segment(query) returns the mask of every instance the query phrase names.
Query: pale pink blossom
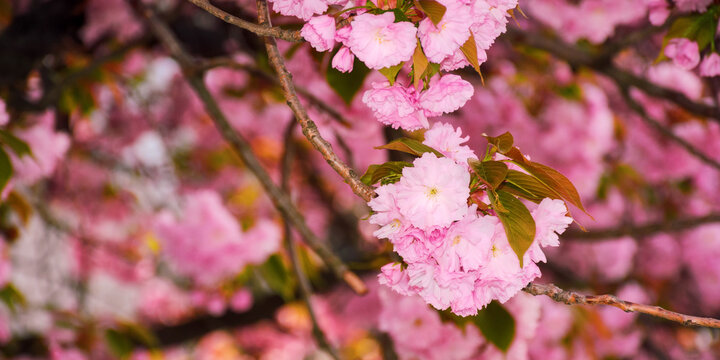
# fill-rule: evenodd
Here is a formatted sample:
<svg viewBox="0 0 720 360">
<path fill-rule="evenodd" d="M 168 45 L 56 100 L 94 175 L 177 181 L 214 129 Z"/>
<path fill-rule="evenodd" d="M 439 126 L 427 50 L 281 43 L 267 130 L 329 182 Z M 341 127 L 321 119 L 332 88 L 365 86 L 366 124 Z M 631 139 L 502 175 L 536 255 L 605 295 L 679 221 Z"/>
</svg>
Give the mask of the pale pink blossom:
<svg viewBox="0 0 720 360">
<path fill-rule="evenodd" d="M 492 240 L 498 220 L 496 217 L 488 216 L 477 216 L 477 205 L 473 205 L 468 208 L 468 212 L 464 218 L 452 224 L 448 230 L 443 242 L 443 246 L 437 250 L 442 253 L 435 257 L 440 266 L 450 271 L 469 271 L 478 270 L 490 260 L 492 243 Z"/>
<path fill-rule="evenodd" d="M 230 299 L 229 304 L 231 309 L 235 312 L 244 312 L 248 310 L 252 307 L 253 303 L 253 299 L 252 294 L 249 290 L 245 288 L 241 288 L 234 293 Z"/>
<path fill-rule="evenodd" d="M 270 0 L 273 11 L 288 16 L 294 16 L 307 21 L 311 19 L 313 15 L 324 13 L 328 9 L 328 4 L 322 0 Z"/>
<path fill-rule="evenodd" d="M 0 100 L 0 126 L 4 126 L 8 124 L 9 120 L 9 116 L 6 110 L 6 106 L 5 102 L 1 99 Z"/>
<path fill-rule="evenodd" d="M 397 205 L 401 213 L 412 225 L 422 229 L 427 229 L 434 226 L 448 226 L 454 221 L 461 219 L 467 212 L 467 200 L 469 196 L 469 187 L 470 175 L 467 169 L 448 158 L 438 158 L 432 153 L 425 153 L 422 157 L 415 160 L 412 167 L 404 167 L 402 178 L 397 184 Z"/>
<path fill-rule="evenodd" d="M 663 24 L 666 20 L 670 13 L 670 11 L 667 0 L 645 0 L 645 3 L 648 8 L 648 16 L 649 20 L 652 25 L 659 26 Z"/>
<path fill-rule="evenodd" d="M 352 53 L 348 47 L 342 46 L 335 55 L 332 60 L 332 67 L 342 72 L 350 72 L 353 70 L 355 57 Z"/>
<path fill-rule="evenodd" d="M 704 57 L 700 65 L 699 72 L 701 76 L 708 77 L 712 77 L 720 75 L 720 54 L 714 52 Z"/>
<path fill-rule="evenodd" d="M 413 87 L 406 87 L 396 82 L 392 87 L 387 81 L 382 83 L 372 83 L 373 88 L 364 92 L 362 100 L 369 107 L 370 107 L 376 117 L 381 123 L 392 126 L 394 129 L 401 128 L 410 131 L 429 127 L 428 121 L 424 113 L 419 107 L 416 91 Z"/>
<path fill-rule="evenodd" d="M 467 160 L 472 159 L 477 159 L 475 153 L 466 145 L 461 145 L 469 141 L 469 136 L 462 137 L 462 131 L 459 127 L 455 128 L 449 124 L 438 122 L 433 125 L 432 128 L 426 131 L 423 143 L 433 148 L 449 158 L 464 166 L 468 166 Z"/>
<path fill-rule="evenodd" d="M 567 216 L 567 208 L 562 200 L 556 199 L 544 198 L 540 203 L 536 209 L 532 213 L 536 226 L 536 233 L 535 240 L 541 247 L 550 246 L 554 247 L 559 246 L 559 239 L 558 235 L 563 233 L 574 220 Z"/>
<path fill-rule="evenodd" d="M 141 290 L 140 299 L 138 310 L 143 317 L 154 322 L 169 324 L 176 323 L 185 316 L 190 314 L 190 300 L 187 294 L 170 282 L 160 278 L 155 278 L 144 284 Z"/>
<path fill-rule="evenodd" d="M 421 20 L 418 27 L 418 36 L 421 42 L 425 54 L 430 62 L 439 63 L 459 49 L 467 40 L 470 36 L 470 26 L 472 22 L 470 7 L 455 0 L 446 0 L 440 2 L 446 6 L 446 11 L 441 21 L 436 26 L 429 17 Z"/>
<path fill-rule="evenodd" d="M 390 238 L 399 233 L 404 227 L 404 218 L 401 214 L 396 202 L 395 197 L 396 186 L 393 184 L 387 184 L 376 189 L 377 196 L 367 203 L 374 212 L 369 219 L 370 223 L 381 226 L 382 227 L 373 233 L 377 238 Z"/>
<path fill-rule="evenodd" d="M 354 54 L 371 69 L 379 69 L 396 65 L 411 58 L 415 49 L 417 41 L 415 37 L 417 30 L 411 22 L 401 22 L 395 23 L 395 16 L 393 12 L 387 12 L 379 15 L 375 15 L 367 13 L 355 17 L 352 23 L 352 28 L 348 41 L 348 45 Z"/>
<path fill-rule="evenodd" d="M 54 172 L 57 165 L 64 157 L 70 146 L 70 138 L 67 134 L 54 131 L 54 114 L 50 111 L 41 116 L 37 124 L 28 129 L 24 129 L 17 132 L 16 135 L 27 143 L 32 151 L 32 156 L 23 156 L 19 158 L 12 155 L 13 165 L 16 174 L 19 180 L 28 183 L 33 183 L 44 177 L 51 175 Z"/>
<path fill-rule="evenodd" d="M 696 42 L 685 38 L 676 38 L 670 40 L 665 48 L 664 53 L 668 58 L 672 59 L 675 65 L 684 69 L 689 70 L 697 66 L 700 60 L 698 45 Z"/>
<path fill-rule="evenodd" d="M 450 113 L 462 107 L 472 96 L 474 92 L 473 86 L 458 75 L 449 74 L 441 77 L 437 76 L 430 81 L 428 89 L 420 94 L 419 103 L 427 116 L 437 116 L 443 113 Z"/>
<path fill-rule="evenodd" d="M 385 265 L 381 268 L 381 272 L 378 276 L 378 282 L 389 287 L 394 291 L 402 295 L 411 295 L 412 293 L 409 288 L 409 278 L 406 272 L 402 270 L 402 267 L 400 263 L 390 263 Z"/>
<path fill-rule="evenodd" d="M 320 16 L 314 16 L 302 27 L 301 32 L 302 37 L 309 42 L 312 47 L 321 52 L 327 51 L 333 48 L 335 41 L 336 26 L 334 17 L 327 15 Z"/>
</svg>

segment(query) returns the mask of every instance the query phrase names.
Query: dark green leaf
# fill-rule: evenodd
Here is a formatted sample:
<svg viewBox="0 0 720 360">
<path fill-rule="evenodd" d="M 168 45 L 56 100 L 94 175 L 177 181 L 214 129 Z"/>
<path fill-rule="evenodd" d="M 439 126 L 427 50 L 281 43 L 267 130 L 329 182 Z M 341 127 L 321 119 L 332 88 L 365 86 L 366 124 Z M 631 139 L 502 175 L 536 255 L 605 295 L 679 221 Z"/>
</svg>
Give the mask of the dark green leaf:
<svg viewBox="0 0 720 360">
<path fill-rule="evenodd" d="M 404 62 L 402 62 L 398 64 L 393 66 L 380 69 L 378 71 L 386 77 L 391 85 L 394 85 L 396 79 L 399 72 L 402 68 L 404 66 Z"/>
<path fill-rule="evenodd" d="M 500 189 L 531 201 L 538 203 L 543 199 L 546 198 L 560 199 L 560 197 L 549 189 L 542 183 L 534 177 L 516 170 L 509 170 L 506 177 L 505 182 Z"/>
<path fill-rule="evenodd" d="M 294 290 L 294 283 L 293 283 L 288 270 L 279 255 L 276 254 L 269 257 L 268 260 L 259 267 L 260 274 L 270 288 L 271 289 L 282 297 L 287 301 L 293 300 Z"/>
<path fill-rule="evenodd" d="M 446 11 L 446 7 L 440 3 L 436 1 L 430 0 L 415 0 L 415 6 L 420 10 L 426 14 L 435 25 L 438 25 L 441 21 Z"/>
<path fill-rule="evenodd" d="M 361 61 L 356 58 L 351 72 L 345 73 L 339 71 L 329 66 L 326 75 L 326 79 L 329 85 L 343 100 L 346 104 L 350 105 L 358 92 L 362 88 L 365 78 L 370 71 Z"/>
<path fill-rule="evenodd" d="M 523 256 L 534 240 L 536 229 L 534 220 L 529 211 L 523 203 L 512 195 L 504 191 L 499 191 L 495 192 L 487 192 L 492 204 L 496 209 L 499 205 L 506 211 L 495 211 L 502 223 L 510 245 L 513 250 L 518 257 L 521 267 L 523 267 Z"/>
<path fill-rule="evenodd" d="M 132 354 L 134 347 L 133 343 L 130 338 L 126 335 L 116 330 L 112 329 L 107 329 L 105 332 L 105 338 L 108 345 L 109 350 L 115 357 L 124 359 L 129 357 Z"/>
<path fill-rule="evenodd" d="M 485 136 L 489 143 L 493 145 L 497 148 L 500 153 L 504 154 L 512 149 L 514 141 L 513 136 L 508 132 L 506 132 L 496 137 L 489 136 Z"/>
<path fill-rule="evenodd" d="M 492 301 L 487 307 L 479 311 L 477 315 L 473 317 L 473 322 L 479 329 L 487 340 L 504 352 L 508 350 L 515 336 L 515 319 L 501 304 L 496 301 Z"/>
<path fill-rule="evenodd" d="M 477 175 L 494 189 L 496 189 L 504 180 L 508 172 L 508 168 L 505 163 L 498 161 L 485 161 L 481 162 L 476 160 L 471 160 L 470 165 Z"/>
<path fill-rule="evenodd" d="M 367 185 L 373 185 L 379 182 L 384 184 L 396 182 L 401 176 L 403 168 L 409 166 L 413 165 L 409 163 L 400 161 L 392 161 L 377 165 L 370 165 L 367 172 L 360 179 Z"/>
<path fill-rule="evenodd" d="M 417 156 L 422 156 L 425 152 L 430 152 L 434 153 L 438 157 L 444 157 L 441 153 L 434 149 L 416 140 L 408 138 L 400 138 L 393 141 L 385 145 L 381 146 L 375 147 L 375 149 L 383 149 L 394 150 L 403 152 L 411 154 Z"/>
<path fill-rule="evenodd" d="M 19 157 L 26 155 L 32 155 L 31 149 L 26 142 L 18 138 L 14 135 L 6 130 L 0 129 L 0 142 L 1 142 L 11 148 L 14 153 Z"/>
<path fill-rule="evenodd" d="M 23 306 L 27 303 L 24 297 L 14 285 L 10 283 L 1 289 L 0 290 L 0 299 L 11 311 L 15 311 L 19 306 Z"/>
<path fill-rule="evenodd" d="M 11 161 L 5 150 L 2 148 L 0 148 L 0 192 L 4 189 L 13 173 L 13 169 Z"/>
</svg>

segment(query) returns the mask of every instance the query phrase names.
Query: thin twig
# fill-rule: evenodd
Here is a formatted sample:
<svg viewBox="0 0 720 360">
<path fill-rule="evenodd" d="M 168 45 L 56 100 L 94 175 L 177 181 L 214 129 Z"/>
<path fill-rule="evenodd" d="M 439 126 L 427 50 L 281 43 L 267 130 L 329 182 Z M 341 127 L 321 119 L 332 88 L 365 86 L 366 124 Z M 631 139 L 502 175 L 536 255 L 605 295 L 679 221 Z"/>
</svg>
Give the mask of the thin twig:
<svg viewBox="0 0 720 360">
<path fill-rule="evenodd" d="M 345 264 L 327 248 L 308 226 L 303 216 L 293 204 L 288 196 L 274 183 L 253 152 L 249 142 L 238 132 L 231 125 L 204 83 L 201 72 L 197 72 L 194 59 L 186 52 L 165 23 L 160 20 L 151 8 L 144 6 L 141 10 L 153 32 L 168 49 L 184 71 L 187 81 L 197 94 L 218 130 L 231 147 L 240 157 L 251 172 L 256 176 L 275 206 L 280 212 L 298 231 L 306 242 L 323 260 L 327 265 L 339 278 L 344 280 L 356 293 L 363 294 L 367 292 L 367 288 L 361 279 L 347 268 Z"/>
<path fill-rule="evenodd" d="M 291 261 L 293 271 L 298 281 L 301 297 L 306 306 L 312 325 L 312 334 L 318 347 L 323 349 L 335 359 L 339 359 L 337 352 L 330 344 L 327 339 L 319 324 L 311 301 L 312 291 L 310 283 L 302 268 L 298 255 L 297 247 L 293 239 L 289 221 L 283 220 L 284 230 L 285 246 Z M 282 156 L 281 173 L 281 190 L 288 194 L 290 193 L 290 186 L 289 181 L 291 173 L 293 160 L 295 156 L 295 147 L 293 141 L 293 133 L 297 123 L 293 119 L 287 126 L 284 136 L 284 151 Z"/>
<path fill-rule="evenodd" d="M 720 320 L 712 318 L 700 317 L 692 316 L 670 311 L 658 306 L 639 304 L 619 299 L 613 295 L 585 295 L 572 291 L 564 290 L 552 284 L 545 285 L 541 284 L 530 283 L 522 290 L 534 296 L 541 295 L 549 296 L 552 300 L 569 305 L 606 305 L 615 307 L 627 312 L 634 312 L 641 313 L 679 323 L 686 326 L 698 326 L 714 328 L 720 328 Z"/>
<path fill-rule="evenodd" d="M 201 8 L 210 14 L 228 23 L 249 31 L 260 36 L 268 36 L 292 42 L 302 42 L 303 39 L 299 31 L 295 31 L 287 30 L 275 27 L 266 27 L 242 19 L 232 15 L 214 6 L 207 0 L 187 0 L 190 2 Z"/>
<path fill-rule="evenodd" d="M 638 225 L 623 225 L 618 227 L 598 229 L 597 230 L 591 229 L 585 232 L 579 230 L 571 229 L 563 234 L 563 238 L 567 240 L 592 241 L 615 238 L 626 236 L 632 236 L 638 238 L 649 236 L 663 232 L 678 232 L 688 230 L 706 224 L 720 222 L 720 213 L 711 213 L 702 217 L 685 218 Z"/>
<path fill-rule="evenodd" d="M 278 49 L 274 38 L 270 37 L 265 37 L 264 39 L 270 62 L 278 75 L 283 92 L 288 104 L 302 128 L 303 133 L 310 143 L 321 153 L 323 157 L 328 163 L 344 180 L 351 187 L 352 191 L 366 201 L 370 201 L 374 196 L 374 190 L 370 187 L 361 182 L 356 173 L 341 160 L 333 150 L 331 144 L 321 136 L 315 123 L 311 120 L 299 99 L 294 85 L 292 81 L 292 76 L 287 69 L 283 58 Z M 266 1 L 261 0 L 257 0 L 258 12 L 258 21 L 261 26 L 271 27 L 269 13 Z"/>
<path fill-rule="evenodd" d="M 644 122 L 649 126 L 655 129 L 659 133 L 678 144 L 695 157 L 706 164 L 720 171 L 720 163 L 719 163 L 694 146 L 689 142 L 676 134 L 670 129 L 666 127 L 656 120 L 649 116 L 642 106 L 633 99 L 630 95 L 627 87 L 621 87 L 620 91 L 625 101 L 632 110 L 637 113 Z"/>
</svg>

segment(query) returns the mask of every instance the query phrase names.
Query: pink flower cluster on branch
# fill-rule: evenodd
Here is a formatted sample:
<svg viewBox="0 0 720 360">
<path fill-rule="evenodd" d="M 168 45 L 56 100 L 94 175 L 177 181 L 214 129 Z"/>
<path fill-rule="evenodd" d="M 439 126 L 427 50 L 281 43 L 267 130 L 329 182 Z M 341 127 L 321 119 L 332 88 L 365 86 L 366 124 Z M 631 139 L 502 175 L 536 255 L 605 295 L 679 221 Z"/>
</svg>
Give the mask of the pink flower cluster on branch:
<svg viewBox="0 0 720 360">
<path fill-rule="evenodd" d="M 404 167 L 398 182 L 381 185 L 377 190 L 378 196 L 368 203 L 374 212 L 369 221 L 381 227 L 373 234 L 380 238 L 387 238 L 404 262 L 385 264 L 379 277 L 381 283 L 404 295 L 419 295 L 428 303 L 440 310 L 450 309 L 460 316 L 473 315 L 493 300 L 507 301 L 541 273 L 535 262 L 546 262 L 542 247 L 559 245 L 557 234 L 562 233 L 572 221 L 562 200 L 544 198 L 532 212 L 535 225 L 535 235 L 529 248 L 524 252 L 522 266 L 516 252 L 511 246 L 503 223 L 492 211 L 478 211 L 478 203 L 470 204 L 472 176 L 467 161 L 477 156 L 463 143 L 469 139 L 461 137 L 461 132 L 446 124 L 436 124 L 426 135 L 425 145 L 437 146 L 443 157 L 439 157 L 432 152 L 426 152 L 409 166 Z"/>
</svg>

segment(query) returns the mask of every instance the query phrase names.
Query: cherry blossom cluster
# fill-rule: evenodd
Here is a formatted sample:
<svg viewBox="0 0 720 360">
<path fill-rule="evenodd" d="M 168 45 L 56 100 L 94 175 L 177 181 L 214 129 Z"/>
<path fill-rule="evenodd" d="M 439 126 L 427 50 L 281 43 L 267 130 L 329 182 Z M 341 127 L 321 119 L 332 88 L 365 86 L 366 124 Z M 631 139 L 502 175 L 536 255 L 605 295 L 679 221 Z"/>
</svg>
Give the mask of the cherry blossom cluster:
<svg viewBox="0 0 720 360">
<path fill-rule="evenodd" d="M 508 241 L 503 225 L 495 215 L 479 213 L 477 204 L 469 205 L 471 174 L 466 160 L 477 158 L 470 148 L 462 144 L 468 140 L 460 131 L 447 124 L 437 123 L 427 132 L 424 144 L 435 148 L 445 156 L 439 157 L 431 152 L 425 153 L 402 171 L 402 176 L 398 182 L 380 186 L 377 190 L 378 196 L 368 203 L 374 212 L 369 221 L 381 227 L 373 235 L 390 240 L 403 263 L 391 263 L 383 266 L 379 281 L 404 295 L 419 295 L 428 303 L 441 311 L 450 307 L 454 313 L 464 316 L 473 315 L 492 300 L 507 301 L 528 283 L 541 275 L 536 263 L 546 259 L 541 247 L 559 245 L 558 236 L 572 222 L 563 201 L 546 198 L 531 212 L 536 224 L 536 233 L 532 245 L 523 256 L 523 267 Z"/>
<path fill-rule="evenodd" d="M 295 16 L 307 21 L 300 32 L 316 51 L 332 51 L 339 42 L 340 47 L 331 60 L 332 67 L 343 72 L 352 72 L 356 58 L 369 68 L 379 70 L 395 69 L 384 73 L 390 82 L 372 83 L 372 89 L 365 93 L 363 100 L 374 112 L 379 121 L 385 124 L 409 130 L 429 127 L 426 117 L 437 116 L 457 110 L 472 96 L 473 90 L 471 84 L 457 76 L 439 76 L 438 71 L 450 71 L 472 65 L 479 71 L 479 65 L 487 60 L 487 51 L 499 35 L 505 32 L 510 10 L 517 6 L 517 0 L 447 0 L 416 2 L 410 1 L 343 1 L 321 0 L 309 1 L 273 0 L 273 9 L 284 15 Z M 394 83 L 399 71 L 412 59 L 415 87 Z M 424 91 L 419 91 L 422 78 Z M 334 15 L 329 12 L 339 9 Z"/>
</svg>

